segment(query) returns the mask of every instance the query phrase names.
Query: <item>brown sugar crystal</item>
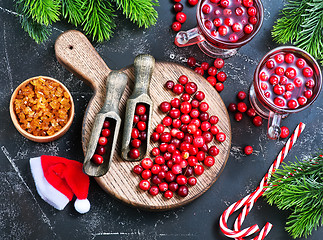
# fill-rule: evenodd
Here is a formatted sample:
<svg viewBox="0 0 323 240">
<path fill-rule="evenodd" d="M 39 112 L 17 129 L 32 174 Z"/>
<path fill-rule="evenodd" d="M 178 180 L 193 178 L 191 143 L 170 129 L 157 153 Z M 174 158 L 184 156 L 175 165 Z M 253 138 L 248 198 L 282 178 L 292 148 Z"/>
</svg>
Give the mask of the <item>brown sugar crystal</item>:
<svg viewBox="0 0 323 240">
<path fill-rule="evenodd" d="M 70 96 L 59 83 L 39 77 L 31 81 L 19 90 L 15 100 L 14 101 L 14 110 L 22 128 L 29 133 L 35 136 L 49 136 L 54 134 L 64 127 L 68 121 L 69 117 L 69 113 L 71 106 Z"/>
</svg>

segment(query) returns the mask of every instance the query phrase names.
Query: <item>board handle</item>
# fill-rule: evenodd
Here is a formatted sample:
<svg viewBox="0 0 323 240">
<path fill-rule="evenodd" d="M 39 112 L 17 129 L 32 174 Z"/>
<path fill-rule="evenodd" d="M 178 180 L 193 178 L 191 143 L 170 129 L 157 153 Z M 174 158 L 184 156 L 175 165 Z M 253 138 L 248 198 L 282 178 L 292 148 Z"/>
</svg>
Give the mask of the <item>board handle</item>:
<svg viewBox="0 0 323 240">
<path fill-rule="evenodd" d="M 149 88 L 152 75 L 155 64 L 155 60 L 153 56 L 147 54 L 143 54 L 137 56 L 134 61 L 135 77 L 135 86 L 132 94 L 130 98 L 136 98 L 141 95 L 145 94 L 149 95 Z"/>
<path fill-rule="evenodd" d="M 75 30 L 70 30 L 61 34 L 57 39 L 55 43 L 55 52 L 58 62 L 64 66 L 68 70 L 91 86 L 95 91 L 99 90 L 101 86 L 105 86 L 105 81 L 110 71 L 111 71 L 103 60 L 83 33 Z"/>
</svg>

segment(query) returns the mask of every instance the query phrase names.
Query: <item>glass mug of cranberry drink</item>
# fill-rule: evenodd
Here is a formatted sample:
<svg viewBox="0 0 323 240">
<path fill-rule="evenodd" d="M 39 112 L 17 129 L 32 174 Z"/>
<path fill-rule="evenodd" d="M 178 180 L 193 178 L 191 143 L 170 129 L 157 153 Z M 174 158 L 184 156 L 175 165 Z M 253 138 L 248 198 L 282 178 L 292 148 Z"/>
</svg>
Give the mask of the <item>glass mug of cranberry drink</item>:
<svg viewBox="0 0 323 240">
<path fill-rule="evenodd" d="M 298 112 L 310 106 L 315 101 L 319 94 L 321 89 L 322 81 L 321 71 L 316 61 L 310 54 L 303 50 L 295 47 L 287 47 L 276 48 L 267 53 L 262 59 L 255 70 L 253 83 L 250 89 L 250 103 L 259 115 L 264 118 L 268 118 L 268 129 L 267 134 L 270 139 L 277 139 L 280 135 L 280 122 L 282 118 L 287 117 L 288 114 Z"/>
<path fill-rule="evenodd" d="M 201 0 L 198 5 L 196 14 L 198 26 L 196 28 L 186 31 L 182 31 L 177 34 L 175 38 L 175 44 L 180 47 L 190 46 L 196 43 L 205 54 L 213 58 L 220 57 L 226 58 L 235 54 L 239 48 L 249 42 L 258 32 L 263 22 L 263 7 L 260 0 Z"/>
</svg>

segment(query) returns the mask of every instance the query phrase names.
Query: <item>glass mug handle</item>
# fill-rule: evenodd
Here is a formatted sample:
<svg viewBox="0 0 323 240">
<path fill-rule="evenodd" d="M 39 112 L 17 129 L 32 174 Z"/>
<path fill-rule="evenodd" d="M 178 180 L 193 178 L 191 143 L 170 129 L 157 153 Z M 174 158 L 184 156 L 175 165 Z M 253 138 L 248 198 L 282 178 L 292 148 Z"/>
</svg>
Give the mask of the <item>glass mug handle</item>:
<svg viewBox="0 0 323 240">
<path fill-rule="evenodd" d="M 202 35 L 200 30 L 196 27 L 187 31 L 182 31 L 178 32 L 175 38 L 175 44 L 179 47 L 184 47 L 196 44 L 202 42 L 206 40 L 204 36 Z"/>
<path fill-rule="evenodd" d="M 267 135 L 270 139 L 275 140 L 279 138 L 281 131 L 280 124 L 282 117 L 282 115 L 275 113 L 271 111 L 270 110 L 268 121 Z"/>
</svg>

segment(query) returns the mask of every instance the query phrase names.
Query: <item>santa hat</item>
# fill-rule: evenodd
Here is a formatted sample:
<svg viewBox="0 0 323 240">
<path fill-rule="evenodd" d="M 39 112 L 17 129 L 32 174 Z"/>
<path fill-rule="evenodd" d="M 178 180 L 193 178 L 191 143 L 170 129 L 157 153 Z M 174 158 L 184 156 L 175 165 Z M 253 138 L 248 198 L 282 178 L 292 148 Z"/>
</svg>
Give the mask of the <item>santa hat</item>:
<svg viewBox="0 0 323 240">
<path fill-rule="evenodd" d="M 31 170 L 37 190 L 42 199 L 57 209 L 62 210 L 72 199 L 75 193 L 77 198 L 74 204 L 75 209 L 80 213 L 84 213 L 88 212 L 90 208 L 90 204 L 87 198 L 89 186 L 89 178 L 82 170 L 83 164 L 79 162 L 60 157 L 42 155 L 41 157 L 31 158 L 30 163 Z"/>
</svg>

